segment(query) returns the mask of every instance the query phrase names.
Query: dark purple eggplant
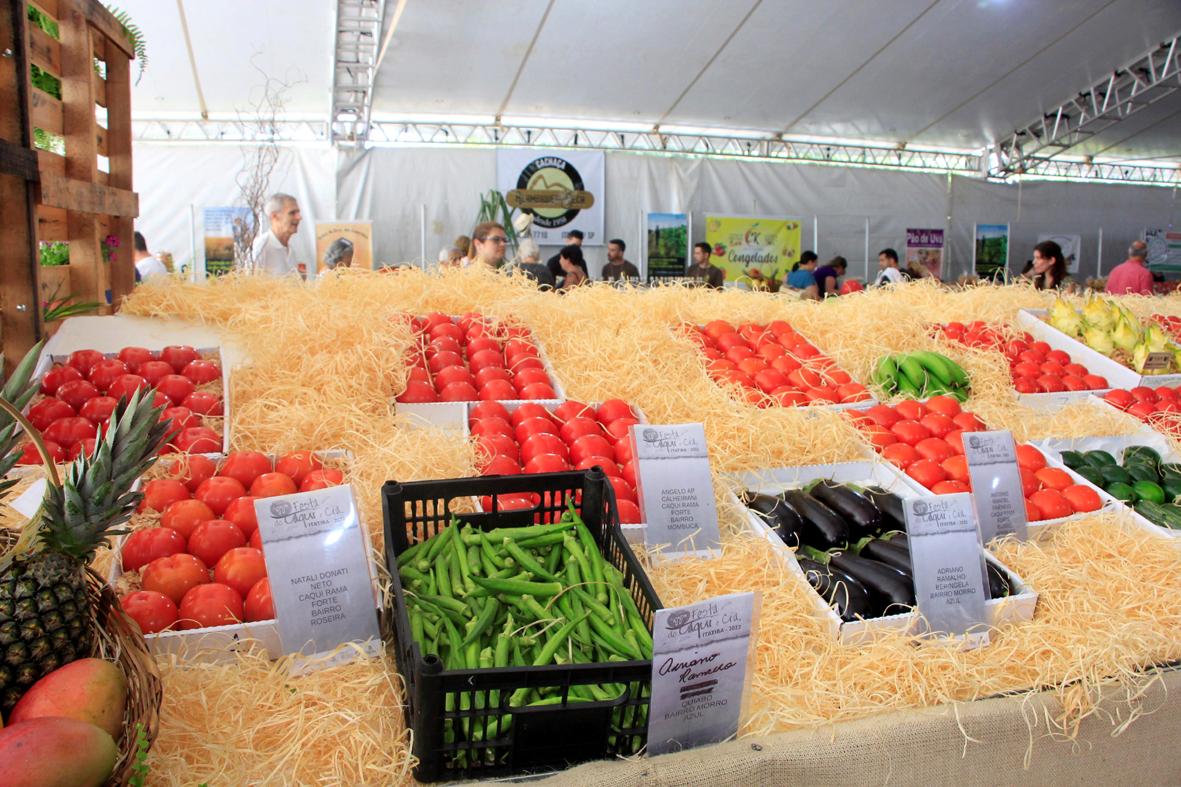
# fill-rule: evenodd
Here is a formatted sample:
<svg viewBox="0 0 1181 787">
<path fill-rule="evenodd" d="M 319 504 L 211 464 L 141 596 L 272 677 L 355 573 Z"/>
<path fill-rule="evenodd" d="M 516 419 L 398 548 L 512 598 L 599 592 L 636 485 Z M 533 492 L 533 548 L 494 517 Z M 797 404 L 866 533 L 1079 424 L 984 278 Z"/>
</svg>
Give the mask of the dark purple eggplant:
<svg viewBox="0 0 1181 787">
<path fill-rule="evenodd" d="M 867 542 L 861 549 L 859 555 L 884 563 L 904 572 L 909 576 L 912 572 L 909 551 L 905 543 L 898 539 L 890 541 L 875 539 Z"/>
<path fill-rule="evenodd" d="M 822 479 L 809 489 L 809 494 L 843 517 L 850 524 L 851 538 L 855 540 L 878 533 L 882 525 L 883 515 L 874 503 L 846 486 Z"/>
<path fill-rule="evenodd" d="M 901 572 L 886 564 L 846 552 L 831 554 L 829 565 L 843 571 L 858 580 L 866 587 L 882 615 L 901 613 L 906 610 L 901 607 L 913 607 L 916 603 L 912 582 Z"/>
<path fill-rule="evenodd" d="M 809 583 L 826 602 L 833 606 L 842 620 L 849 621 L 873 616 L 873 606 L 869 593 L 861 583 L 844 572 L 811 559 L 800 556 L 797 560 Z"/>
<path fill-rule="evenodd" d="M 743 498 L 747 507 L 753 511 L 787 544 L 794 547 L 799 545 L 801 532 L 803 528 L 803 517 L 786 500 L 780 497 L 750 492 L 744 492 Z"/>
<path fill-rule="evenodd" d="M 803 518 L 803 526 L 801 532 L 801 542 L 822 551 L 846 546 L 850 538 L 850 526 L 843 518 L 821 502 L 798 488 L 784 492 L 784 498 Z"/>
<path fill-rule="evenodd" d="M 864 489 L 865 496 L 878 508 L 882 515 L 882 531 L 899 530 L 905 532 L 906 524 L 902 501 L 898 496 L 879 487 L 870 486 Z"/>
</svg>

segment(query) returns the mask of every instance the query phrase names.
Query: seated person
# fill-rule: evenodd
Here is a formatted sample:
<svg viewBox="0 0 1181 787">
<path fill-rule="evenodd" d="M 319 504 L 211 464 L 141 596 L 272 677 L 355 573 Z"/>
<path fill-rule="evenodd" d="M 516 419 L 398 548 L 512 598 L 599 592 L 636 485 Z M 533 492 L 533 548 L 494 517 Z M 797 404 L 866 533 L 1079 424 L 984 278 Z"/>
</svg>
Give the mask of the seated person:
<svg viewBox="0 0 1181 787">
<path fill-rule="evenodd" d="M 715 289 L 722 289 L 726 273 L 720 268 L 711 264 L 710 260 L 712 249 L 708 243 L 701 242 L 694 245 L 693 253 L 693 263 L 688 266 L 686 276 L 693 280 L 700 286 L 704 286 Z"/>
</svg>

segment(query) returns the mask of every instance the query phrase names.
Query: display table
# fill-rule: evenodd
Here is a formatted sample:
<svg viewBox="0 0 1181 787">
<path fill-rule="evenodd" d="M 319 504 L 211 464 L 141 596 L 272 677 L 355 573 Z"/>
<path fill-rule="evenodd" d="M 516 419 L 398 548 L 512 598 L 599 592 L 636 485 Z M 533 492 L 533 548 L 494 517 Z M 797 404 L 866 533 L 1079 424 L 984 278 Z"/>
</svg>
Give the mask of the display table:
<svg viewBox="0 0 1181 787">
<path fill-rule="evenodd" d="M 1181 670 L 1156 672 L 1157 677 L 1133 705 L 1141 715 L 1120 731 L 1129 714 L 1124 686 L 1110 685 L 1097 711 L 1081 722 L 1076 740 L 1048 736 L 1046 719 L 1060 715 L 1060 703 L 1051 695 L 994 698 L 960 705 L 888 714 L 831 727 L 748 738 L 686 752 L 635 761 L 596 762 L 577 767 L 547 779 L 545 783 L 579 785 L 790 784 L 979 784 L 1176 783 L 1181 776 L 1181 761 L 1174 754 L 1176 742 L 1181 739 Z"/>
</svg>

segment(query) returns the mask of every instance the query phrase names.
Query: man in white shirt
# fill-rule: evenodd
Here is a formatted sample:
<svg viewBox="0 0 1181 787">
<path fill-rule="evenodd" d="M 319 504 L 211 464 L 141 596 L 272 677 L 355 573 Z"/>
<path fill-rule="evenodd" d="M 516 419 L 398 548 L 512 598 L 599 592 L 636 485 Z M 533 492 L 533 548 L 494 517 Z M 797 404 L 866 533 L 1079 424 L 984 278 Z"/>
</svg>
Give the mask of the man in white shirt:
<svg viewBox="0 0 1181 787">
<path fill-rule="evenodd" d="M 301 212 L 297 201 L 292 195 L 277 193 L 269 197 L 265 204 L 264 211 L 269 220 L 269 230 L 256 238 L 252 247 L 255 272 L 278 276 L 300 273 L 289 246 L 289 241 L 296 233 L 301 220 Z"/>
<path fill-rule="evenodd" d="M 159 276 L 168 276 L 168 271 L 165 265 L 156 257 L 149 252 L 146 243 L 146 238 L 137 230 L 134 234 L 134 243 L 133 258 L 136 269 L 138 280 L 143 281 Z"/>
<path fill-rule="evenodd" d="M 899 262 L 897 252 L 891 248 L 885 248 L 879 254 L 879 262 L 880 272 L 875 282 L 875 286 L 882 286 L 890 284 L 901 283 L 903 279 L 899 266 Z"/>
</svg>

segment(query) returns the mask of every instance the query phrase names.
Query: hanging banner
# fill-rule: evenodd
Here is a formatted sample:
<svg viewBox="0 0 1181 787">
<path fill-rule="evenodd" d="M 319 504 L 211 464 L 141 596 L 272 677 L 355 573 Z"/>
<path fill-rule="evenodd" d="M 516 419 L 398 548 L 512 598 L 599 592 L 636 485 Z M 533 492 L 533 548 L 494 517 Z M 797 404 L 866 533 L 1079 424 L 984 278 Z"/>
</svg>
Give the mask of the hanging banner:
<svg viewBox="0 0 1181 787">
<path fill-rule="evenodd" d="M 690 232 L 688 213 L 647 213 L 646 241 L 647 269 L 649 277 L 656 278 L 685 275 L 689 257 Z"/>
<path fill-rule="evenodd" d="M 974 268 L 977 275 L 982 278 L 991 278 L 1007 271 L 1009 250 L 1009 224 L 976 224 L 974 231 Z"/>
<path fill-rule="evenodd" d="M 1038 238 L 1038 243 L 1045 241 L 1053 241 L 1059 245 L 1065 258 L 1068 274 L 1074 274 L 1078 272 L 1079 258 L 1082 243 L 1080 235 L 1059 233 L 1039 233 Z"/>
<path fill-rule="evenodd" d="M 252 218 L 249 209 L 244 207 L 210 207 L 203 210 L 205 264 L 206 276 L 213 277 L 224 275 L 234 268 L 236 240 L 252 225 Z"/>
<path fill-rule="evenodd" d="M 372 221 L 351 222 L 316 223 L 315 228 L 316 258 L 317 273 L 337 267 L 350 267 L 371 270 L 373 266 L 372 241 Z"/>
<path fill-rule="evenodd" d="M 753 279 L 752 272 L 757 272 L 765 279 L 776 278 L 782 280 L 790 270 L 791 265 L 800 257 L 801 225 L 799 219 L 785 218 L 706 215 L 706 241 L 712 248 L 711 263 L 724 271 L 728 282 Z"/>
<path fill-rule="evenodd" d="M 940 279 L 943 261 L 944 243 L 944 229 L 917 229 L 907 228 L 906 233 L 906 239 L 905 258 L 903 263 L 906 268 L 920 267 L 930 271 L 934 279 Z"/>
<path fill-rule="evenodd" d="M 568 232 L 577 229 L 584 233 L 583 246 L 604 245 L 605 158 L 603 151 L 558 151 L 543 153 L 535 149 L 509 149 L 497 150 L 497 186 L 509 205 L 533 216 L 532 237 L 540 245 L 565 245 Z"/>
</svg>

